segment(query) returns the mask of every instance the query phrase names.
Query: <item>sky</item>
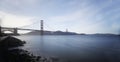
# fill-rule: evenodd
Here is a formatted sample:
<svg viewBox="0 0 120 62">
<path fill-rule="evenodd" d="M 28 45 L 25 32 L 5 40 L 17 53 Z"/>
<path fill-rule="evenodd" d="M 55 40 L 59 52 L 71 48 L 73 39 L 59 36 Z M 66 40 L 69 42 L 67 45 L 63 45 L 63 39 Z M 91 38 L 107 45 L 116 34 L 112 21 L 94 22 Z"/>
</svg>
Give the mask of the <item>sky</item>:
<svg viewBox="0 0 120 62">
<path fill-rule="evenodd" d="M 59 30 L 64 31 L 66 31 L 67 28 L 69 32 L 85 33 L 89 34 L 98 33 L 109 33 L 116 34 L 120 33 L 120 0 L 0 0 L 0 15 L 1 25 L 5 27 L 16 27 L 23 28 L 36 29 L 40 29 L 40 20 L 44 20 L 44 29 L 46 30 L 55 31 Z"/>
</svg>

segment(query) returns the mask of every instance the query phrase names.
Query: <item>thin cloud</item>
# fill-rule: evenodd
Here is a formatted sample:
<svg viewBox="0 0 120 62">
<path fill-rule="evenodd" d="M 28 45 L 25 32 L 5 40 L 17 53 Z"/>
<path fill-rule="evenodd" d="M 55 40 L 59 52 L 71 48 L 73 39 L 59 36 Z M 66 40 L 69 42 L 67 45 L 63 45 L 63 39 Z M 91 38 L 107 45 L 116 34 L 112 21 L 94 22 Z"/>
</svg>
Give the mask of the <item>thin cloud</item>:
<svg viewBox="0 0 120 62">
<path fill-rule="evenodd" d="M 13 5 L 19 6 L 20 5 L 27 4 L 25 5 L 32 4 L 30 5 L 36 4 L 38 0 L 1 0 L 1 3 L 7 3 Z"/>
<path fill-rule="evenodd" d="M 107 33 L 106 32 L 112 33 L 112 31 L 116 29 L 114 29 L 116 26 L 118 30 L 117 24 L 115 27 L 112 27 L 113 23 L 113 22 L 116 23 L 118 22 L 114 22 L 114 19 L 115 21 L 118 17 L 119 19 L 119 13 L 117 13 L 118 12 L 120 11 L 118 8 L 112 9 L 108 11 L 107 11 L 105 14 L 104 9 L 107 8 L 113 4 L 109 1 L 107 2 L 106 2 L 100 6 L 98 7 L 96 7 L 93 5 L 92 4 L 88 6 L 86 6 L 83 8 L 76 11 L 72 12 L 71 13 L 58 16 L 55 16 L 51 17 L 50 21 L 51 20 L 55 20 L 56 23 L 56 20 L 59 24 L 64 26 L 64 22 L 65 24 L 65 26 L 69 24 L 73 23 L 72 27 L 71 28 L 76 31 L 78 32 L 87 33 L 91 33 L 100 32 L 105 33 L 103 32 Z M 111 16 L 107 14 L 115 13 L 114 12 L 116 12 L 115 14 L 117 15 L 111 15 Z M 110 26 L 104 26 L 109 23 L 110 23 Z M 78 29 L 79 28 L 81 29 Z"/>
<path fill-rule="evenodd" d="M 15 15 L 1 11 L 0 12 L 0 18 L 2 22 L 2 26 L 11 27 L 15 27 L 27 25 L 31 23 L 30 20 L 34 18 L 32 17 L 21 16 Z"/>
</svg>

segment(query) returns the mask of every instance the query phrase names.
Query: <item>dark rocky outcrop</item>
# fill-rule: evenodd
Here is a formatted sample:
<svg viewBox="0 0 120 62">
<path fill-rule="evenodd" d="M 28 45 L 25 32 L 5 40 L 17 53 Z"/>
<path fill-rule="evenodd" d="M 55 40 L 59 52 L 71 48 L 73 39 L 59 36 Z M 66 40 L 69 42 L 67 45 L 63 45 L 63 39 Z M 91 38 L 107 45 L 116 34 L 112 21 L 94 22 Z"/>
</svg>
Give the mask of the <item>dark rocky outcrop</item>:
<svg viewBox="0 0 120 62">
<path fill-rule="evenodd" d="M 22 41 L 16 38 L 9 36 L 5 36 L 7 37 L 1 37 L 0 46 L 0 47 L 5 48 L 10 48 L 14 47 L 23 46 L 25 43 L 25 41 Z"/>
</svg>

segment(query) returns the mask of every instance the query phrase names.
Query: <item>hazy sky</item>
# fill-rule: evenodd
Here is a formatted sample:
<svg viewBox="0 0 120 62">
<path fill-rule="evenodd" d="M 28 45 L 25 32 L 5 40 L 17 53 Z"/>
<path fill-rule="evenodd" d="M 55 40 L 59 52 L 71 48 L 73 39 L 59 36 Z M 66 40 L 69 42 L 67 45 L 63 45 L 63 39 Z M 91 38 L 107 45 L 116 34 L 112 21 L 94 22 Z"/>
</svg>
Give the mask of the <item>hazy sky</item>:
<svg viewBox="0 0 120 62">
<path fill-rule="evenodd" d="M 2 21 L 2 26 L 17 27 L 19 27 L 31 24 L 36 22 L 36 24 L 29 26 L 31 27 L 25 27 L 28 28 L 39 29 L 39 23 L 36 21 L 43 20 L 44 20 L 45 24 L 45 28 L 43 29 L 50 30 L 60 30 L 65 31 L 66 29 L 66 28 L 70 31 L 80 33 L 90 33 L 88 34 L 95 33 L 113 33 L 117 34 L 120 29 L 120 0 L 0 0 L 0 17 Z"/>
</svg>

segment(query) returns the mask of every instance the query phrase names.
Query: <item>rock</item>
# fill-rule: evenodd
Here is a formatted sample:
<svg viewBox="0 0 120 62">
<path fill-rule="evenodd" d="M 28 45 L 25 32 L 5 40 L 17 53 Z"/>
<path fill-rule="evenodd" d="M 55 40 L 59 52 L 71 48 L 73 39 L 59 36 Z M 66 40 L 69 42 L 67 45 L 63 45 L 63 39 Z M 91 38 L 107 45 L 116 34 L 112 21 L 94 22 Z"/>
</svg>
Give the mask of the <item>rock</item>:
<svg viewBox="0 0 120 62">
<path fill-rule="evenodd" d="M 9 48 L 14 47 L 23 46 L 23 45 L 25 42 L 18 39 L 14 37 L 8 36 L 6 37 L 4 37 L 0 42 L 0 47 Z"/>
</svg>

